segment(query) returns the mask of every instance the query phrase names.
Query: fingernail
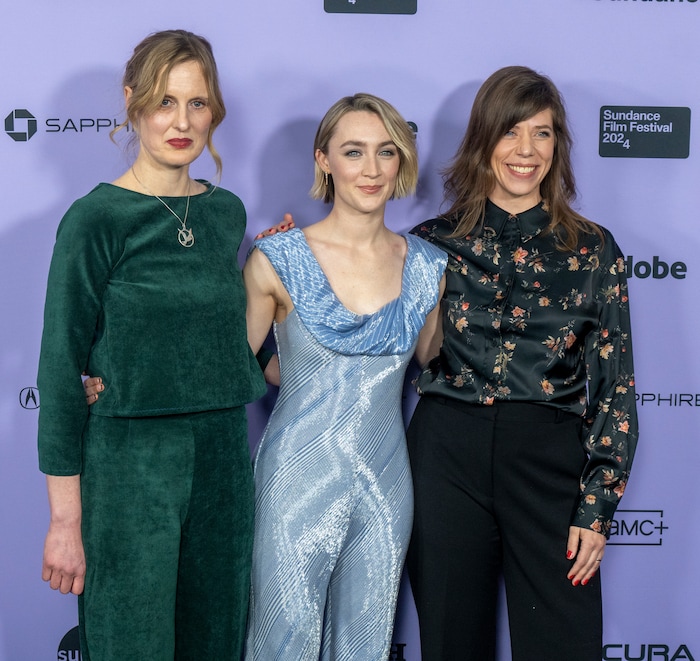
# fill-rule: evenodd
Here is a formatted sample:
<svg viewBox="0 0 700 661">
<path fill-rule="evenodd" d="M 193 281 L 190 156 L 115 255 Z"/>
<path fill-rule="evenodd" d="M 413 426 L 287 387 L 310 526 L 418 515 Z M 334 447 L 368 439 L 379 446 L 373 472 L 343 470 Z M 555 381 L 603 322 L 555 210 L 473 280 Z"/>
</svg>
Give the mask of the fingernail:
<svg viewBox="0 0 700 661">
<path fill-rule="evenodd" d="M 566 555 L 567 559 L 571 559 L 573 556 L 573 552 L 569 550 L 568 549 Z"/>
<path fill-rule="evenodd" d="M 573 581 L 573 586 L 578 586 L 579 584 L 579 583 L 578 579 Z"/>
<path fill-rule="evenodd" d="M 581 584 L 583 585 L 587 585 L 589 579 L 586 579 L 582 580 Z"/>
</svg>

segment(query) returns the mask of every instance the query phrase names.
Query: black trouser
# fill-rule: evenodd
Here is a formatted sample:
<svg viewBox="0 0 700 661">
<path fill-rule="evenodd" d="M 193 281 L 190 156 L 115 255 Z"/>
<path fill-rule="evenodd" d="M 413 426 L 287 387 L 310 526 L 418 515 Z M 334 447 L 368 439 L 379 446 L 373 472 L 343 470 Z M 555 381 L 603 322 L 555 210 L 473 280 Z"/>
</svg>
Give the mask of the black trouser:
<svg viewBox="0 0 700 661">
<path fill-rule="evenodd" d="M 413 535 L 408 556 L 408 568 L 419 617 L 423 661 L 494 661 L 495 655 L 497 597 L 501 575 L 505 581 L 513 661 L 600 661 L 602 653 L 601 583 L 597 574 L 587 585 L 574 587 L 566 576 L 573 562 L 566 557 L 568 530 L 578 501 L 580 476 L 587 458 L 581 443 L 581 418 L 543 405 L 509 402 L 486 406 L 463 404 L 455 400 L 425 396 L 419 402 L 407 433 L 414 484 L 415 509 Z"/>
</svg>

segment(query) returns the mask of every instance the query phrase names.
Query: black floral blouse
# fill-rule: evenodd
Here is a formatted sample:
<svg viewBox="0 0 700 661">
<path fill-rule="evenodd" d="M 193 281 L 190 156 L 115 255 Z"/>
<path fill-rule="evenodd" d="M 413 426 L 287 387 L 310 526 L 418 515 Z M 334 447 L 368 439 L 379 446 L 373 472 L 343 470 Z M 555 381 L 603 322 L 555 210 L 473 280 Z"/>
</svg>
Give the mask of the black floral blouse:
<svg viewBox="0 0 700 661">
<path fill-rule="evenodd" d="M 581 479 L 581 501 L 572 525 L 593 529 L 608 537 L 614 512 L 625 489 L 638 435 L 627 288 L 623 257 L 611 234 L 603 228 L 604 242 L 595 234 L 583 234 L 576 252 L 559 250 L 554 235 L 546 230 L 551 219 L 541 204 L 515 217 L 488 201 L 483 225 L 466 238 L 451 238 L 454 225 L 442 217 L 421 224 L 410 231 L 448 252 L 446 293 L 442 305 L 444 339 L 441 352 L 419 376 L 417 383 L 419 394 L 434 394 L 475 404 L 490 405 L 497 401 L 524 401 L 552 406 L 584 416 L 583 445 L 590 457 Z"/>
</svg>

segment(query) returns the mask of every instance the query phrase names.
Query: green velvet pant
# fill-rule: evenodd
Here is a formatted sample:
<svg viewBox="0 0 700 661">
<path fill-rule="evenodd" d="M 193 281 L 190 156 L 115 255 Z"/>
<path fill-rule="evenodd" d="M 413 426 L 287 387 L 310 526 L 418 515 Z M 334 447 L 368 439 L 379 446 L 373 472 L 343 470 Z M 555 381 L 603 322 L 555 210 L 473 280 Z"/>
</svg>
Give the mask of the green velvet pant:
<svg viewBox="0 0 700 661">
<path fill-rule="evenodd" d="M 82 660 L 87 661 L 112 661 L 130 659 L 149 661 L 198 661 L 207 659 L 238 661 L 242 653 L 246 624 L 253 528 L 253 486 L 244 406 L 240 408 L 184 415 L 143 418 L 90 417 L 84 441 L 84 465 L 80 483 L 83 507 L 83 534 L 87 567 L 85 590 L 79 601 Z"/>
</svg>

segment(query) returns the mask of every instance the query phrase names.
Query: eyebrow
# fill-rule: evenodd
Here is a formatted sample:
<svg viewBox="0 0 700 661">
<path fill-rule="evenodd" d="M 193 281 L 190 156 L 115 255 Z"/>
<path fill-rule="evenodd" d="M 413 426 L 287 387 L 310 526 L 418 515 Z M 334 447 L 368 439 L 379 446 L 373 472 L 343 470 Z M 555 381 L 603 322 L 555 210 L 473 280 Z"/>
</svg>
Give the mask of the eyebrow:
<svg viewBox="0 0 700 661">
<path fill-rule="evenodd" d="M 543 124 L 541 125 L 537 125 L 533 128 L 537 129 L 541 129 L 545 128 L 553 130 L 553 126 L 549 124 Z M 521 126 L 523 122 L 519 122 L 512 126 L 512 128 L 518 127 L 516 126 Z"/>
<path fill-rule="evenodd" d="M 189 101 L 196 100 L 203 100 L 208 101 L 208 94 L 204 94 L 206 95 L 196 95 L 188 99 Z M 171 98 L 175 99 L 176 98 L 176 94 L 175 93 L 166 91 L 163 96 L 163 98 Z"/>
<path fill-rule="evenodd" d="M 361 147 L 367 146 L 368 143 L 366 141 L 352 140 L 348 140 L 340 145 L 341 148 L 352 146 L 363 146 Z M 387 141 L 383 142 L 378 145 L 380 148 L 389 145 L 396 145 L 392 139 Z"/>
</svg>

